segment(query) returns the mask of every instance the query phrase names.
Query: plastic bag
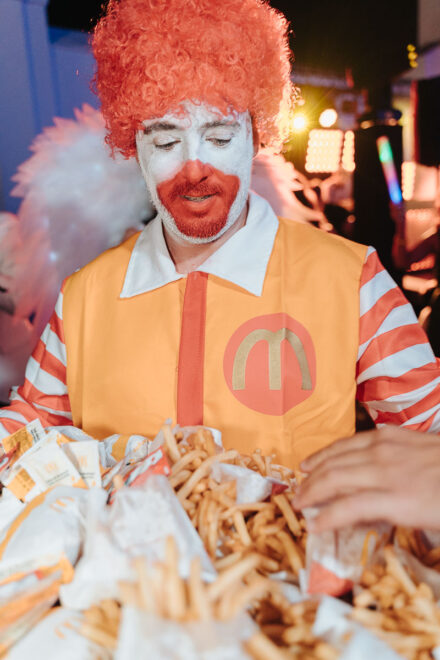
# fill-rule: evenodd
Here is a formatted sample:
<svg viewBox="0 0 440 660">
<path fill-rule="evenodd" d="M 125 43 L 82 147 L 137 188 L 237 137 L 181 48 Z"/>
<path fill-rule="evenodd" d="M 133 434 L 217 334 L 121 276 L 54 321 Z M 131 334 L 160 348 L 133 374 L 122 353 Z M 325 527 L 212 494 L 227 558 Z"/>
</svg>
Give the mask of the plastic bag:
<svg viewBox="0 0 440 660">
<path fill-rule="evenodd" d="M 247 660 L 251 657 L 242 649 L 242 642 L 249 638 L 255 630 L 255 625 L 247 616 L 242 615 L 228 622 L 207 621 L 202 624 L 199 622 L 179 623 L 155 617 L 132 607 L 124 607 L 118 645 L 115 655 L 115 660 L 152 660 L 220 660 Z"/>
</svg>

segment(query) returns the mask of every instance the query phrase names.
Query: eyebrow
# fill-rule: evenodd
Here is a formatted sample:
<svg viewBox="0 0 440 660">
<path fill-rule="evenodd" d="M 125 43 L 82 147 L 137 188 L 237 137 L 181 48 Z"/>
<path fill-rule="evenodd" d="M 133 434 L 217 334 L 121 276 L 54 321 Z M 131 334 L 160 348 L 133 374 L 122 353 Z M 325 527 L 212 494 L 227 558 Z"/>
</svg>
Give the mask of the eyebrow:
<svg viewBox="0 0 440 660">
<path fill-rule="evenodd" d="M 204 129 L 214 128 L 218 127 L 239 128 L 240 126 L 239 122 L 226 120 L 219 120 L 211 122 L 206 123 L 201 127 Z"/>
<path fill-rule="evenodd" d="M 144 128 L 143 131 L 145 135 L 149 135 L 155 132 L 160 131 L 183 130 L 183 127 L 177 125 L 172 123 L 164 122 L 154 122 L 154 123 Z M 227 127 L 235 129 L 240 127 L 239 122 L 226 120 L 218 120 L 203 124 L 202 128 L 206 130 L 207 129 L 219 127 Z"/>
<path fill-rule="evenodd" d="M 180 128 L 176 125 L 171 123 L 163 122 L 156 122 L 144 128 L 144 134 L 147 135 L 151 134 L 152 132 L 159 131 L 168 131 L 178 129 Z"/>
</svg>

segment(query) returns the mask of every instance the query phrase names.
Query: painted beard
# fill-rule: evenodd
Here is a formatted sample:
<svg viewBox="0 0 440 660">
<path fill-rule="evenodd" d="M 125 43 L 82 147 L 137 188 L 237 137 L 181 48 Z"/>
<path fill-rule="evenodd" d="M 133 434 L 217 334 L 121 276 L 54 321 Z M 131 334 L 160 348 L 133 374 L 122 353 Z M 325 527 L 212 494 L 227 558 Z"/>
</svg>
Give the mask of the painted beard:
<svg viewBox="0 0 440 660">
<path fill-rule="evenodd" d="M 229 214 L 240 187 L 240 179 L 234 175 L 227 175 L 209 164 L 198 161 L 190 161 L 170 180 L 162 182 L 157 188 L 157 194 L 164 207 L 172 217 L 179 232 L 189 238 L 202 239 L 210 239 L 218 235 L 223 230 L 227 223 Z"/>
</svg>

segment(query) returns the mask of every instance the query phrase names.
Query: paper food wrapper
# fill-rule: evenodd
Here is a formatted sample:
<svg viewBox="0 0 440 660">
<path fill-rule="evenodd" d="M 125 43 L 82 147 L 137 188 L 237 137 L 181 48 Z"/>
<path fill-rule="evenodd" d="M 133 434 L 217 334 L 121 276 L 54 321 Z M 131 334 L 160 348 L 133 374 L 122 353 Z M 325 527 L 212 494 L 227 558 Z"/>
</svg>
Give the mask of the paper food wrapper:
<svg viewBox="0 0 440 660">
<path fill-rule="evenodd" d="M 6 454 L 12 454 L 9 465 L 12 465 L 21 456 L 36 443 L 43 439 L 46 434 L 39 419 L 35 419 L 14 433 L 7 437 L 2 439 L 1 444 Z"/>
<path fill-rule="evenodd" d="M 153 474 L 169 476 L 171 472 L 171 468 L 164 447 L 160 446 L 153 451 L 151 449 L 145 456 L 141 457 L 130 454 L 104 474 L 101 482 L 103 487 L 107 489 L 109 493 L 109 502 L 112 503 L 115 494 L 114 479 L 116 475 L 121 477 L 125 485 L 139 487 Z"/>
<path fill-rule="evenodd" d="M 30 502 L 38 495 L 49 488 L 58 485 L 86 487 L 79 473 L 62 448 L 70 443 L 69 439 L 56 431 L 52 430 L 33 444 L 24 446 L 20 447 L 26 450 L 16 459 L 12 461 L 10 469 L 3 471 L 0 478 L 3 484 L 19 499 L 24 502 Z M 24 430 L 28 430 L 29 424 Z"/>
<path fill-rule="evenodd" d="M 349 618 L 353 607 L 341 601 L 325 595 L 319 605 L 313 627 L 313 634 L 323 639 L 341 652 L 338 660 L 371 660 L 375 658 L 382 660 L 405 660 L 385 643 L 362 626 Z"/>
<path fill-rule="evenodd" d="M 73 442 L 69 443 L 65 446 L 64 451 L 77 470 L 80 476 L 88 488 L 92 488 L 101 487 L 101 477 L 98 442 L 97 440 L 90 440 L 81 442 Z"/>
<path fill-rule="evenodd" d="M 65 556 L 71 564 L 75 564 L 80 553 L 85 533 L 85 513 L 89 496 L 93 491 L 63 486 L 47 491 L 36 498 L 29 504 L 23 507 L 7 531 L 0 546 L 0 565 L 4 571 L 7 561 L 19 562 L 34 561 L 38 562 L 40 558 L 49 555 L 59 558 Z"/>
<path fill-rule="evenodd" d="M 43 570 L 22 577 L 13 583 L 9 582 L 0 586 L 0 653 L 1 655 L 35 625 L 38 620 L 48 612 L 58 599 L 59 586 L 63 578 L 61 570 L 56 570 L 52 572 Z"/>
<path fill-rule="evenodd" d="M 112 435 L 98 441 L 99 456 L 101 466 L 106 469 L 113 467 L 120 461 L 129 456 L 136 455 L 136 461 L 147 455 L 151 440 L 143 436 L 137 435 L 130 435 L 112 434 Z M 59 426 L 53 428 L 75 442 L 96 441 L 96 439 L 89 435 L 79 428 L 72 426 Z"/>
<path fill-rule="evenodd" d="M 32 658 L 39 659 L 39 658 L 67 660 L 112 660 L 112 652 L 90 641 L 79 632 L 80 627 L 84 616 L 79 612 L 62 607 L 58 607 L 52 610 L 16 643 L 5 656 L 5 660 L 28 660 Z"/>
<path fill-rule="evenodd" d="M 152 475 L 138 487 L 124 488 L 116 492 L 112 506 L 106 506 L 104 501 L 95 501 L 92 497 L 87 524 L 87 532 L 83 555 L 77 565 L 73 581 L 60 589 L 62 605 L 81 609 L 86 608 L 104 598 L 117 598 L 119 594 L 118 581 L 136 579 L 131 564 L 133 557 L 141 556 L 152 562 L 163 561 L 165 556 L 165 545 L 167 537 L 171 536 L 175 538 L 179 554 L 179 572 L 183 578 L 189 575 L 191 561 L 195 556 L 200 558 L 204 580 L 211 581 L 216 577 L 216 572 L 196 531 L 166 478 L 161 475 Z M 96 490 L 88 493 L 105 492 Z"/>
<path fill-rule="evenodd" d="M 368 525 L 361 525 L 354 527 L 349 527 L 336 531 L 327 531 L 319 534 L 309 533 L 307 538 L 306 553 L 306 573 L 302 583 L 307 593 L 314 594 L 325 594 L 337 596 L 347 593 L 360 578 L 365 567 L 375 552 L 385 545 L 390 536 L 391 528 L 388 524 L 377 524 L 373 527 Z M 315 510 L 309 509 L 302 511 L 307 521 L 317 514 Z"/>
<path fill-rule="evenodd" d="M 219 483 L 230 481 L 236 481 L 236 501 L 240 504 L 262 501 L 268 498 L 271 494 L 281 492 L 289 486 L 278 480 L 268 477 L 264 477 L 260 474 L 248 468 L 224 463 L 215 463 L 211 469 L 211 476 Z"/>
<path fill-rule="evenodd" d="M 86 535 L 82 555 L 76 566 L 73 581 L 60 587 L 60 601 L 64 607 L 76 609 L 86 609 L 104 599 L 110 598 L 115 599 L 119 597 L 119 590 L 118 581 L 123 580 L 132 580 L 133 577 L 130 560 L 114 541 L 108 518 L 107 493 L 100 489 L 92 489 L 90 493 L 86 522 Z"/>
<path fill-rule="evenodd" d="M 11 523 L 19 514 L 25 505 L 25 504 L 18 499 L 13 493 L 6 488 L 4 488 L 0 496 L 0 544 L 3 539 Z"/>
<path fill-rule="evenodd" d="M 250 660 L 250 656 L 246 653 L 242 647 L 243 642 L 249 638 L 255 630 L 255 625 L 246 614 L 227 622 L 199 622 L 179 623 L 155 617 L 132 607 L 124 607 L 123 610 L 118 645 L 115 655 L 115 660 L 152 660 L 220 660 Z"/>
</svg>

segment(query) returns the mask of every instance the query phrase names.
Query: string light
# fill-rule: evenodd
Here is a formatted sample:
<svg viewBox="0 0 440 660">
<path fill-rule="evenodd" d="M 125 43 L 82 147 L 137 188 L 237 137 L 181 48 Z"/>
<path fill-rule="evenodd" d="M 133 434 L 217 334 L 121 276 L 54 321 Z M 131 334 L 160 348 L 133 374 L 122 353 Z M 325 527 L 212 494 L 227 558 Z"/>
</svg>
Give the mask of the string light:
<svg viewBox="0 0 440 660">
<path fill-rule="evenodd" d="M 345 132 L 341 163 L 344 170 L 348 172 L 353 172 L 355 169 L 355 160 L 354 137 L 354 133 L 351 129 Z"/>
<path fill-rule="evenodd" d="M 414 195 L 414 190 L 416 174 L 416 163 L 411 161 L 407 161 L 402 163 L 401 174 L 402 172 L 402 195 L 404 200 L 408 201 L 412 199 Z"/>
<path fill-rule="evenodd" d="M 310 131 L 307 149 L 305 168 L 307 172 L 333 172 L 338 170 L 339 165 L 344 134 L 342 130 L 338 129 L 328 130 L 330 129 L 314 129 Z"/>
<path fill-rule="evenodd" d="M 408 44 L 407 47 L 407 53 L 408 57 L 409 65 L 412 68 L 416 68 L 418 65 L 418 54 L 416 48 L 413 44 Z"/>
</svg>

